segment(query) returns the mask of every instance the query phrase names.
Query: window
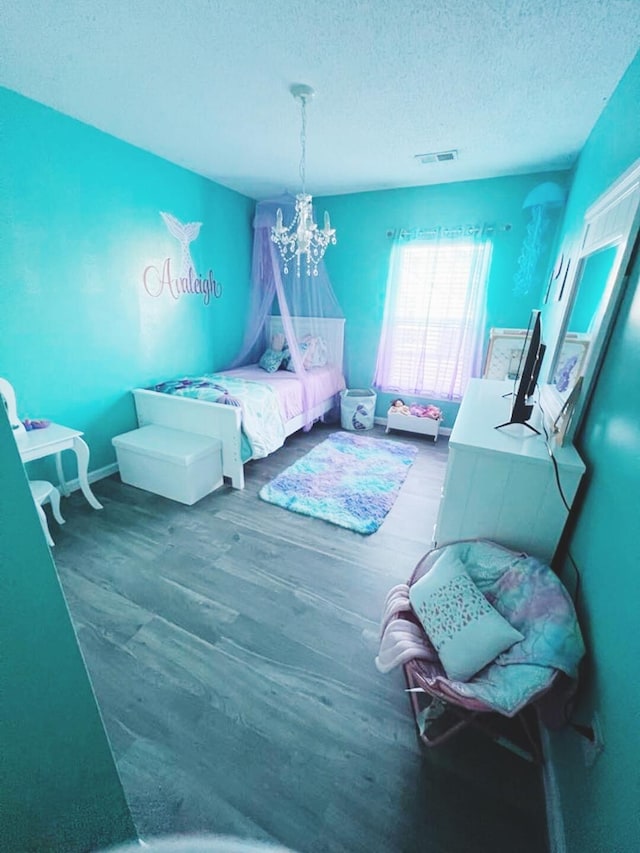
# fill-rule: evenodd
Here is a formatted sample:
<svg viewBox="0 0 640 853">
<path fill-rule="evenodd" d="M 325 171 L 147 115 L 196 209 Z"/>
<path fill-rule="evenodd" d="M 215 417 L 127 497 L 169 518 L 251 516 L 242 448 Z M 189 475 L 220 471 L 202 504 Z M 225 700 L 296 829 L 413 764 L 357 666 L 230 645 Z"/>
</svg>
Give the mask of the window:
<svg viewBox="0 0 640 853">
<path fill-rule="evenodd" d="M 461 399 L 469 378 L 479 374 L 484 323 L 485 290 L 492 245 L 486 238 L 474 237 L 455 238 L 440 237 L 430 240 L 416 240 L 396 244 L 392 251 L 385 308 L 385 314 L 374 383 L 383 390 L 453 400 Z"/>
</svg>

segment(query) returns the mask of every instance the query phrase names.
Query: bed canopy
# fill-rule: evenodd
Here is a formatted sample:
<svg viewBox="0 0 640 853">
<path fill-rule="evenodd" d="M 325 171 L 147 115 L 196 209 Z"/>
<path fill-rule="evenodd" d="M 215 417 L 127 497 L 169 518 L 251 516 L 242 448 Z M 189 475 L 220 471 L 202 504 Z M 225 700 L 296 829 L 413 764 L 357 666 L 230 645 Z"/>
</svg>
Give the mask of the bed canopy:
<svg viewBox="0 0 640 853">
<path fill-rule="evenodd" d="M 317 267 L 317 275 L 307 275 L 304 263 L 298 275 L 295 263 L 289 265 L 288 273 L 284 272 L 282 259 L 271 235 L 276 222 L 277 212 L 281 208 L 284 221 L 289 222 L 294 217 L 295 198 L 289 194 L 278 198 L 257 202 L 253 225 L 254 230 L 249 317 L 241 350 L 230 366 L 234 367 L 257 362 L 268 348 L 279 349 L 282 342 L 268 339 L 269 315 L 280 315 L 286 340 L 284 344 L 290 351 L 292 365 L 305 390 L 305 413 L 309 411 L 307 388 L 307 368 L 305 364 L 305 340 L 298 340 L 295 318 L 305 318 L 305 330 L 318 339 L 322 338 L 322 319 L 344 317 L 343 313 L 333 291 L 324 262 L 320 261 Z"/>
</svg>

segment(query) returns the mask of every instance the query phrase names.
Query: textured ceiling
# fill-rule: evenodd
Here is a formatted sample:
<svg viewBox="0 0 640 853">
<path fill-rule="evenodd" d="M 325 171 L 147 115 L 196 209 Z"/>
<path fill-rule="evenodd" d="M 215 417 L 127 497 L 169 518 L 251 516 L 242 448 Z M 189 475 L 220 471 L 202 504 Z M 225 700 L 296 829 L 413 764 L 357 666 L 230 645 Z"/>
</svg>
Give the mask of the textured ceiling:
<svg viewBox="0 0 640 853">
<path fill-rule="evenodd" d="M 459 0 L 455 3 L 403 0 L 126 0 L 5 0 L 0 5 L 0 84 L 255 198 L 298 188 L 300 108 L 287 91 L 292 82 L 310 83 L 317 92 L 308 109 L 307 186 L 313 195 L 426 184 L 570 167 L 602 109 L 640 45 L 640 0 Z M 425 166 L 414 160 L 414 154 L 458 148 L 457 162 Z"/>
</svg>

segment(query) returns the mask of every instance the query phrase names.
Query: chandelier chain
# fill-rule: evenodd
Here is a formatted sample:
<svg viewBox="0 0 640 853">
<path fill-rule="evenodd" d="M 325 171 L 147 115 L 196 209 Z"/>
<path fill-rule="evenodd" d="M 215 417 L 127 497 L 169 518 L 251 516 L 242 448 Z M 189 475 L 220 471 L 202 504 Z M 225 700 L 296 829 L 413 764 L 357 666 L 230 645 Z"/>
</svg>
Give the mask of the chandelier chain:
<svg viewBox="0 0 640 853">
<path fill-rule="evenodd" d="M 296 195 L 294 215 L 290 224 L 285 226 L 281 207 L 277 209 L 275 225 L 271 228 L 271 238 L 278 248 L 283 264 L 283 273 L 289 274 L 289 264 L 294 260 L 296 274 L 299 278 L 301 269 L 301 260 L 304 255 L 307 276 L 318 276 L 318 265 L 322 259 L 328 245 L 336 243 L 335 229 L 331 225 L 328 213 L 324 214 L 324 224 L 321 229 L 314 221 L 311 195 L 307 195 L 306 188 L 306 107 L 307 101 L 313 94 L 311 87 L 299 83 L 291 87 L 291 94 L 301 102 L 301 130 L 300 134 L 301 152 L 299 171 L 302 187 L 302 191 Z"/>
<path fill-rule="evenodd" d="M 307 98 L 301 95 L 301 108 L 302 120 L 300 137 L 301 147 L 301 156 L 299 168 L 299 172 L 302 188 L 302 193 L 306 194 L 306 102 Z"/>
</svg>

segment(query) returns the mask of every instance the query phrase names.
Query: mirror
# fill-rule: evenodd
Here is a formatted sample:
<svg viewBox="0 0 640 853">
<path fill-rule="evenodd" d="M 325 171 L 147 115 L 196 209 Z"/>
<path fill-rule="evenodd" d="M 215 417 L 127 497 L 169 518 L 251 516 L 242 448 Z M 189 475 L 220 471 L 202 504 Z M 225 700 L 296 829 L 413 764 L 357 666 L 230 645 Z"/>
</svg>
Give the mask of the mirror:
<svg viewBox="0 0 640 853">
<path fill-rule="evenodd" d="M 589 349 L 597 328 L 612 271 L 614 269 L 618 246 L 611 246 L 582 259 L 576 272 L 572 306 L 568 310 L 567 330 L 563 337 L 563 344 L 555 364 L 551 382 L 564 401 L 568 398 L 580 376 L 583 376 L 589 355 Z"/>
<path fill-rule="evenodd" d="M 541 404 L 549 427 L 559 443 L 574 436 L 586 407 L 622 294 L 626 270 L 638 230 L 640 201 L 640 159 L 612 185 L 586 212 L 581 239 L 573 264 L 575 269 L 572 281 L 567 283 L 564 302 L 559 304 L 560 316 L 556 323 L 558 331 L 555 342 L 547 341 L 550 350 L 546 384 L 541 387 Z"/>
</svg>

